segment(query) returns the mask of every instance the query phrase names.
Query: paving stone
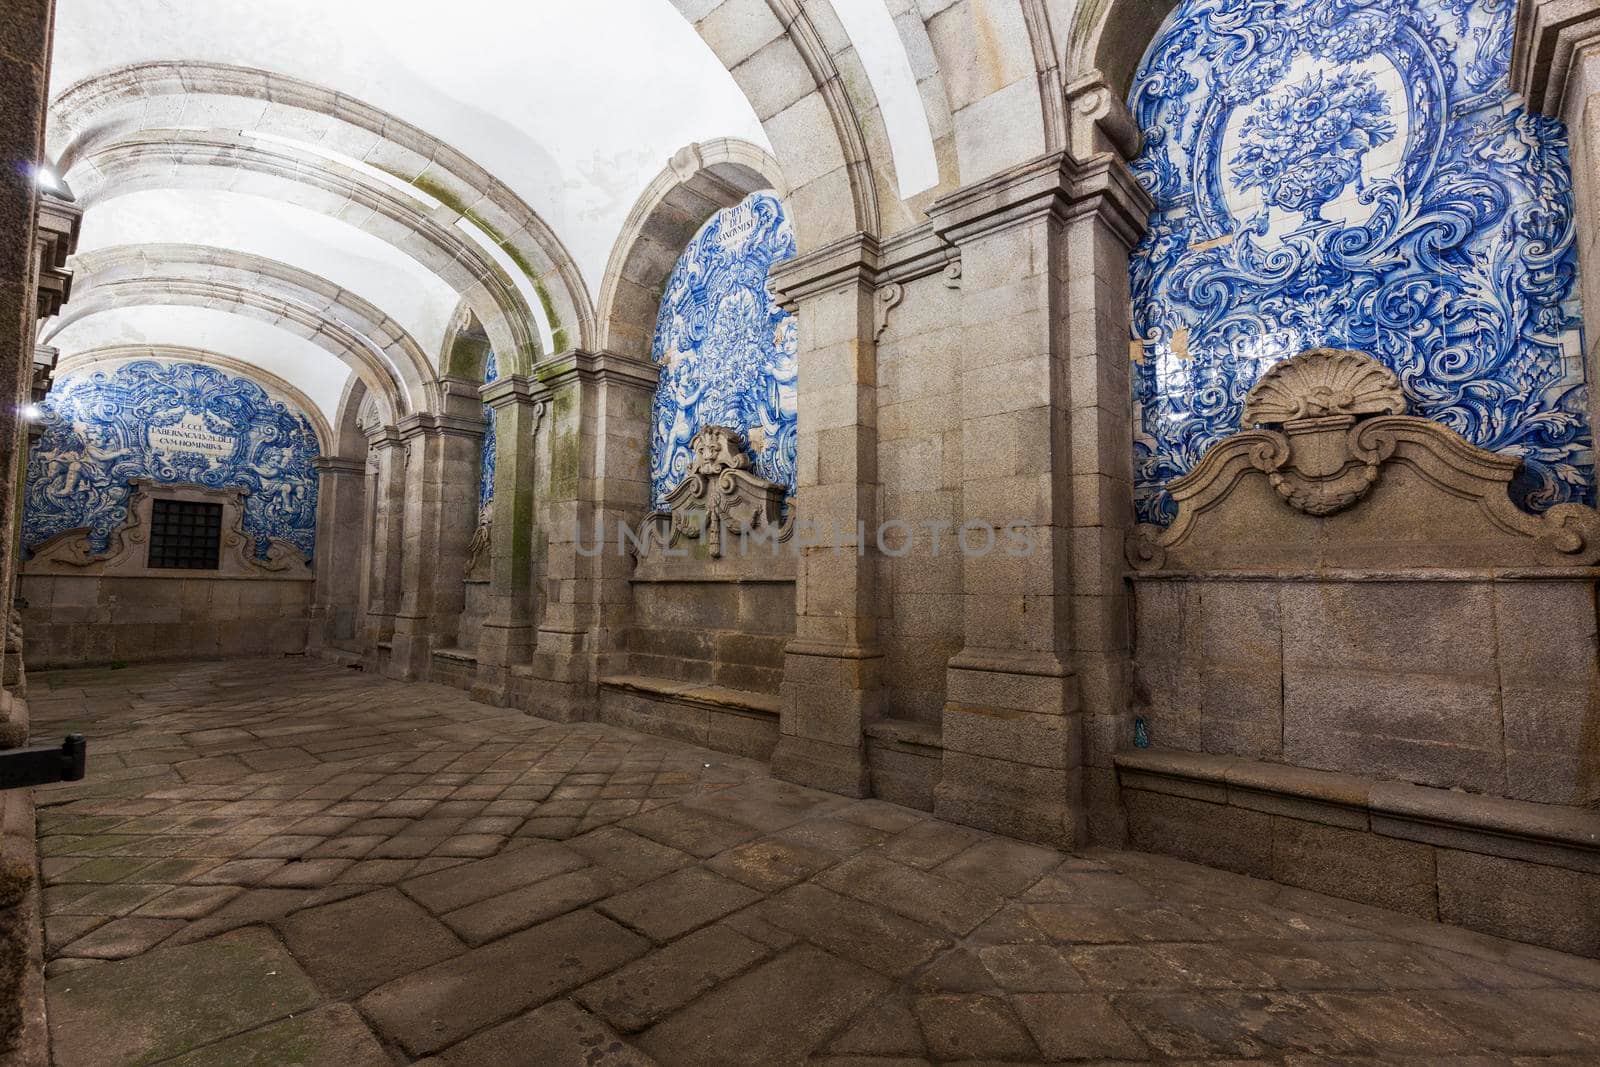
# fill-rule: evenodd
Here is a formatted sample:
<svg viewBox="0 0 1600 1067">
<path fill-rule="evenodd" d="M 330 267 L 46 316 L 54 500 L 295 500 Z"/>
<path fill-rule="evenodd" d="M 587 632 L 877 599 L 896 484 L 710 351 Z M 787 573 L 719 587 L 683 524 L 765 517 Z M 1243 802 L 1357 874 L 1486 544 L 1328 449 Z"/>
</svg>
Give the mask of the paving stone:
<svg viewBox="0 0 1600 1067">
<path fill-rule="evenodd" d="M 662 844 L 705 859 L 757 836 L 759 831 L 748 826 L 708 814 L 672 805 L 624 820 L 624 828 Z"/>
<path fill-rule="evenodd" d="M 539 1067 L 655 1067 L 657 1062 L 622 1039 L 599 1020 L 568 1001 L 558 1000 L 482 1033 L 447 1050 L 436 1062 L 449 1067 L 525 1067 L 530 1063 L 528 1050 L 537 1049 Z"/>
<path fill-rule="evenodd" d="M 977 953 L 983 966 L 1001 989 L 1013 992 L 1070 992 L 1086 989 L 1085 980 L 1071 964 L 1064 949 L 1054 945 L 1031 943 L 984 946 Z"/>
<path fill-rule="evenodd" d="M 207 915 L 228 902 L 242 890 L 237 886 L 178 886 L 140 907 L 134 914 L 138 916 L 185 919 L 195 919 Z"/>
<path fill-rule="evenodd" d="M 677 871 L 607 900 L 600 905 L 602 911 L 657 941 L 668 941 L 757 901 L 760 895 L 745 886 L 700 867 Z"/>
<path fill-rule="evenodd" d="M 369 993 L 361 1002 L 362 1012 L 413 1056 L 437 1051 L 533 1005 L 568 991 L 645 953 L 650 943 L 590 909 L 566 915 L 402 977 Z"/>
<path fill-rule="evenodd" d="M 913 1003 L 931 1054 L 939 1060 L 1002 1060 L 1035 1061 L 1040 1057 L 1028 1032 L 1002 998 L 978 994 L 917 996 Z"/>
<path fill-rule="evenodd" d="M 609 1063 L 811 1062 L 829 1067 L 907 1067 L 951 1054 L 962 1035 L 1009 1059 L 1266 1059 L 1302 1067 L 1401 1062 L 1588 1064 L 1600 1062 L 1600 963 L 1154 855 L 1098 849 L 1070 856 L 957 826 L 877 800 L 851 801 L 767 778 L 761 765 L 594 723 L 559 724 L 476 704 L 448 687 L 399 683 L 301 659 L 78 672 L 71 704 L 52 706 L 48 683 L 36 684 L 31 708 L 39 732 L 83 729 L 98 739 L 100 778 L 39 791 L 51 1006 L 94 976 L 252 936 L 288 961 L 262 923 L 292 942 L 301 964 L 218 968 L 206 996 L 232 1000 L 234 1017 L 183 1049 L 196 1010 L 159 975 L 121 984 L 125 1001 L 102 1014 L 149 1034 L 166 1010 L 175 1043 L 153 1056 L 187 1064 L 374 1063 L 425 1053 L 427 1065 Z M 318 986 L 321 1006 L 249 1008 L 272 970 Z M 316 763 L 187 782 L 169 766 L 272 765 L 288 749 Z M 939 1048 L 925 1043 L 917 998 L 953 998 L 940 1020 Z M 360 996 L 389 1035 L 380 1060 L 366 1022 L 337 999 Z M 603 914 L 608 894 L 667 944 L 655 944 Z M 84 1063 L 140 1062 L 142 1055 L 95 1047 Z M 59 955 L 80 949 L 135 954 L 116 961 Z M 263 886 L 270 878 L 323 883 L 319 889 Z M 570 997 L 592 1001 L 617 1021 L 579 1007 Z"/>
<path fill-rule="evenodd" d="M 685 852 L 666 846 L 617 826 L 610 826 L 573 837 L 565 842 L 567 846 L 596 864 L 603 866 L 633 883 L 648 881 L 693 863 L 696 857 Z"/>
<path fill-rule="evenodd" d="M 839 864 L 817 877 L 816 882 L 838 892 L 883 905 L 920 922 L 955 935 L 965 935 L 1003 905 L 1005 899 L 980 888 L 944 879 L 930 873 L 898 864 L 874 854 L 863 854 Z"/>
<path fill-rule="evenodd" d="M 1003 838 L 988 837 L 936 867 L 933 871 L 943 877 L 982 888 L 999 895 L 1015 895 L 1023 892 L 1060 864 L 1063 854 L 1058 850 Z"/>
<path fill-rule="evenodd" d="M 978 831 L 932 819 L 926 819 L 914 823 L 881 846 L 883 853 L 898 862 L 924 869 L 930 869 L 944 862 L 982 839 L 984 834 Z"/>
<path fill-rule="evenodd" d="M 763 838 L 728 849 L 705 863 L 706 867 L 762 892 L 771 893 L 803 880 L 831 866 L 836 860 L 833 855 L 781 839 Z"/>
<path fill-rule="evenodd" d="M 392 1061 L 357 1013 L 347 1006 L 335 1004 L 270 1024 L 167 1061 L 169 1067 L 310 1067 L 392 1067 Z"/>
<path fill-rule="evenodd" d="M 892 1056 L 916 1057 L 920 1062 L 926 1051 L 921 1027 L 914 1013 L 908 996 L 897 992 L 889 995 L 865 1011 L 838 1037 L 828 1047 L 828 1052 L 835 1055 L 846 1055 L 878 1058 Z"/>
<path fill-rule="evenodd" d="M 462 953 L 466 947 L 423 908 L 393 889 L 374 892 L 319 907 L 299 911 L 283 919 L 279 925 L 287 946 L 323 991 L 342 999 L 354 998 L 386 982 Z"/>
<path fill-rule="evenodd" d="M 1092 994 L 1066 993 L 1036 993 L 1018 995 L 1012 999 L 1013 1007 L 1029 1031 L 1044 1058 L 1050 1060 L 1117 1059 L 1140 1060 L 1150 1056 L 1147 1046 L 1117 1013 L 1105 997 Z"/>
<path fill-rule="evenodd" d="M 809 945 L 799 945 L 777 958 L 723 984 L 639 1037 L 637 1045 L 663 1064 L 706 1063 L 706 1050 L 715 1048 L 717 1063 L 746 1064 L 762 1067 L 804 1063 L 814 1048 L 890 988 L 887 979 Z"/>
<path fill-rule="evenodd" d="M 105 915 L 118 916 L 128 914 L 171 889 L 168 885 L 128 883 L 104 886 L 62 902 L 52 910 L 52 914 L 69 915 Z"/>
<path fill-rule="evenodd" d="M 584 858 L 565 846 L 552 843 L 538 842 L 527 847 L 404 882 L 401 887 L 407 894 L 436 914 L 453 911 L 471 904 L 586 865 Z"/>
<path fill-rule="evenodd" d="M 938 933 L 884 909 L 848 898 L 807 882 L 780 893 L 760 907 L 761 918 L 812 943 L 889 976 L 902 978 L 937 954 L 948 943 Z"/>
<path fill-rule="evenodd" d="M 555 876 L 541 881 L 445 914 L 442 920 L 462 938 L 471 944 L 478 944 L 530 926 L 591 903 L 611 893 L 615 887 L 610 875 L 596 868 L 590 867 Z"/>
<path fill-rule="evenodd" d="M 267 887 L 318 888 L 332 883 L 355 862 L 348 859 L 304 859 L 290 862 L 266 877 L 260 884 Z"/>
<path fill-rule="evenodd" d="M 153 1062 L 256 1027 L 312 1006 L 318 1000 L 315 988 L 273 936 L 263 931 L 243 931 L 195 945 L 159 949 L 133 958 L 59 975 L 48 980 L 50 1036 L 56 1067 L 86 1067 Z"/>
<path fill-rule="evenodd" d="M 753 965 L 769 953 L 768 947 L 720 924 L 694 932 L 577 991 L 577 999 L 623 1032 L 639 1031 L 726 979 Z"/>
<path fill-rule="evenodd" d="M 174 943 L 188 943 L 241 927 L 275 920 L 300 910 L 328 903 L 361 893 L 363 888 L 355 886 L 332 886 L 321 889 L 264 888 L 246 890 L 206 917 L 193 921 L 173 936 Z"/>
<path fill-rule="evenodd" d="M 286 860 L 269 858 L 228 861 L 192 878 L 194 884 L 230 884 L 246 886 L 255 885 L 286 864 Z"/>
<path fill-rule="evenodd" d="M 113 920 L 92 930 L 60 950 L 64 955 L 105 959 L 120 959 L 139 954 L 152 948 L 185 925 L 182 920 L 139 916 L 130 916 Z"/>
</svg>

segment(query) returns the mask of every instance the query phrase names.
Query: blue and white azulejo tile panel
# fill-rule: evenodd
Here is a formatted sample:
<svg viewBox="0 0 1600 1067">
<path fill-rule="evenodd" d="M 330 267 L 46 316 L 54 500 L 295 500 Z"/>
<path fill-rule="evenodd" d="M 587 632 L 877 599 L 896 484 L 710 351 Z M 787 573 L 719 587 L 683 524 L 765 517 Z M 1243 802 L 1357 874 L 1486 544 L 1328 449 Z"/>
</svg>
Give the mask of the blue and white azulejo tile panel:
<svg viewBox="0 0 1600 1067">
<path fill-rule="evenodd" d="M 758 475 L 794 490 L 796 457 L 797 336 L 795 318 L 777 306 L 767 288 L 767 272 L 774 263 L 792 257 L 797 249 L 792 229 L 776 196 L 759 192 L 711 217 L 688 245 L 667 282 L 659 311 L 651 355 L 662 371 L 654 402 L 651 450 L 652 500 L 657 507 L 685 475 L 691 459 L 690 440 L 706 424 L 737 428 L 747 440 Z"/>
<path fill-rule="evenodd" d="M 493 501 L 496 460 L 496 436 L 495 417 L 492 409 L 484 405 L 485 430 L 480 460 L 480 484 L 479 488 L 480 520 Z M 488 384 L 498 380 L 497 360 L 492 349 L 487 356 L 483 383 Z"/>
<path fill-rule="evenodd" d="M 1266 367 L 1307 347 L 1330 345 L 1368 351 L 1398 372 L 1413 412 L 1444 423 L 1476 445 L 1525 460 L 1517 501 L 1536 511 L 1564 501 L 1594 501 L 1592 434 L 1587 422 L 1566 130 L 1560 122 L 1525 112 L 1507 86 L 1515 0 L 1182 0 L 1148 51 L 1129 97 L 1146 142 L 1135 172 L 1157 202 L 1149 230 L 1132 261 L 1136 500 L 1142 521 L 1171 521 L 1167 482 L 1191 470 L 1209 445 L 1238 429 L 1243 397 Z"/>
<path fill-rule="evenodd" d="M 314 548 L 318 483 L 313 461 L 321 453 L 315 430 L 306 415 L 250 380 L 198 363 L 140 360 L 107 369 L 76 372 L 57 380 L 41 407 L 44 432 L 30 454 L 26 485 L 23 542 L 30 549 L 69 529 L 89 528 L 91 548 L 105 552 L 113 532 L 126 520 L 130 478 L 149 478 L 159 483 L 245 489 L 244 531 L 257 537 L 257 552 L 265 557 L 269 536 L 289 541 L 310 558 Z"/>
</svg>

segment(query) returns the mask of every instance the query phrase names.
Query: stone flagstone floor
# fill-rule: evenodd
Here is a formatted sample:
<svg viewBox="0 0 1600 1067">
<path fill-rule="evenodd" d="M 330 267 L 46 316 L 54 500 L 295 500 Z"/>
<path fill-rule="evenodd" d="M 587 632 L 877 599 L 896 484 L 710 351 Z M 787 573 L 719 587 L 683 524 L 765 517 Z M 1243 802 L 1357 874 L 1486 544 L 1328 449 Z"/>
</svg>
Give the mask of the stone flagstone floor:
<svg viewBox="0 0 1600 1067">
<path fill-rule="evenodd" d="M 1026 1063 L 1079 1060 L 1600 1063 L 1600 964 L 1163 858 L 1106 850 L 1070 855 L 990 836 L 878 801 L 850 801 L 771 779 L 760 764 L 599 724 L 560 725 L 479 704 L 444 686 L 400 684 L 314 661 L 289 659 L 33 674 L 36 736 L 80 730 L 91 736 L 89 781 L 39 791 L 53 1060 L 58 1067 L 167 1063 L 188 1067 L 606 1065 Z"/>
</svg>

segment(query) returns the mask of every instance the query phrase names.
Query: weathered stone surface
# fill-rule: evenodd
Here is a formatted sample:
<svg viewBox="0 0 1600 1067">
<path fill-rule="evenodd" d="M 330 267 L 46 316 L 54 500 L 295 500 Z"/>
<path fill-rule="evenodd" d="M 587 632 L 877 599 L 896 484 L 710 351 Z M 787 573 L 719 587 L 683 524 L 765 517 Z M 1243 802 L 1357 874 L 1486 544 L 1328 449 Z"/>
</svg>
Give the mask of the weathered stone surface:
<svg viewBox="0 0 1600 1067">
<path fill-rule="evenodd" d="M 384 890 L 297 912 L 279 923 L 287 945 L 321 988 L 341 998 L 350 1000 L 388 981 L 465 951 L 460 941 L 426 911 L 394 890 Z"/>
<path fill-rule="evenodd" d="M 577 992 L 577 999 L 623 1032 L 639 1031 L 768 955 L 767 947 L 720 924 L 699 930 L 585 987 Z"/>
<path fill-rule="evenodd" d="M 700 867 L 694 867 L 673 873 L 605 901 L 600 908 L 614 918 L 658 941 L 668 941 L 759 900 L 758 894 L 746 887 Z"/>
<path fill-rule="evenodd" d="M 846 803 L 760 776 L 759 768 L 599 724 L 553 724 L 476 704 L 452 692 L 274 662 L 178 669 L 192 684 L 144 720 L 123 671 L 102 673 L 90 728 L 113 745 L 102 758 L 180 761 L 280 737 L 338 753 L 360 736 L 399 736 L 394 748 L 332 758 L 317 772 L 280 767 L 222 786 L 156 774 L 129 792 L 101 793 L 92 781 L 41 791 L 39 830 L 50 849 L 46 924 L 51 1002 L 75 998 L 97 975 L 147 967 L 96 1000 L 113 1024 L 200 1064 L 295 1062 L 301 1048 L 364 1065 L 376 1044 L 434 1065 L 561 1063 L 817 1062 L 856 1067 L 926 1062 L 964 1041 L 1018 1058 L 1303 1057 L 1335 1062 L 1481 1052 L 1492 1060 L 1553 1054 L 1585 1063 L 1599 1053 L 1600 963 L 1310 891 L 1147 853 L 1105 851 L 1068 855 L 988 836 L 875 801 Z M 362 858 L 327 888 L 256 887 L 285 860 L 231 860 L 264 837 L 347 836 L 422 841 L 421 858 Z M 1491 918 L 1581 931 L 1588 899 L 1559 878 L 1521 884 L 1462 851 L 1459 907 L 1516 907 Z M 114 963 L 60 952 L 128 918 L 178 924 L 162 946 Z M 1383 793 L 1388 818 L 1434 819 L 1471 808 L 1491 822 L 1514 817 L 1504 800 L 1442 807 L 1438 791 L 1407 787 Z M 618 801 L 687 814 L 651 824 L 711 853 L 704 859 L 616 825 L 639 814 L 600 806 Z M 1269 785 L 1234 759 L 1219 764 L 1220 802 L 1157 794 L 1203 816 L 1229 802 L 1229 789 Z M 507 839 L 489 859 L 436 855 L 435 846 L 477 832 Z M 85 721 L 77 694 L 38 700 L 47 730 Z M 1312 775 L 1302 783 L 1321 806 L 1353 804 L 1350 783 Z M 665 941 L 638 936 L 600 911 L 614 901 Z M 242 938 L 251 951 L 190 968 L 179 953 L 223 951 Z M 937 1048 L 915 1006 L 925 998 L 961 1008 L 936 1014 Z M 132 842 L 172 842 L 171 854 L 108 855 Z M 1539 823 L 1563 842 L 1589 824 L 1581 818 Z M 305 995 L 287 1010 L 272 993 L 281 978 Z M 1294 844 L 1307 856 L 1349 854 L 1343 843 L 1323 854 L 1309 837 Z M 968 934 L 946 933 L 993 904 Z M 471 901 L 436 915 L 407 889 L 438 905 Z M 75 1062 L 108 1062 L 97 1044 Z M 1276 828 L 1284 816 L 1249 807 Z M 169 898 L 172 915 L 146 914 Z M 272 696 L 244 701 L 240 687 Z"/>
<path fill-rule="evenodd" d="M 936 932 L 874 905 L 852 900 L 812 885 L 799 885 L 774 897 L 760 910 L 766 920 L 830 951 L 894 977 L 904 977 L 947 944 Z"/>
<path fill-rule="evenodd" d="M 278 1067 L 290 1063 L 307 1067 L 388 1067 L 392 1062 L 355 1010 L 343 1005 L 333 1005 L 258 1028 L 168 1061 L 177 1067 Z"/>
<path fill-rule="evenodd" d="M 644 953 L 648 945 L 646 941 L 590 910 L 559 918 L 398 979 L 363 997 L 360 1008 L 389 1037 L 415 1056 L 437 1051 L 521 1010 L 572 989 Z"/>
<path fill-rule="evenodd" d="M 453 1047 L 439 1057 L 438 1062 L 455 1067 L 522 1067 L 536 1048 L 540 1063 L 556 1067 L 656 1067 L 656 1061 L 626 1043 L 599 1020 L 567 1001 L 558 1000 L 477 1035 Z"/>
<path fill-rule="evenodd" d="M 401 884 L 401 890 L 436 914 L 452 911 L 542 879 L 574 870 L 585 865 L 584 859 L 563 845 L 541 841 L 496 857 L 429 875 Z"/>
<path fill-rule="evenodd" d="M 708 1049 L 715 1049 L 718 1061 L 729 1064 L 770 1065 L 803 1063 L 828 1035 L 889 988 L 889 981 L 870 971 L 804 944 L 725 984 L 670 1019 L 650 1029 L 638 1040 L 641 1047 L 662 1063 L 702 1063 Z M 758 1017 L 761 1025 L 752 1027 L 749 1021 Z"/>
<path fill-rule="evenodd" d="M 108 1062 L 131 1063 L 161 1060 L 315 1005 L 317 990 L 273 937 L 263 931 L 245 931 L 198 944 L 156 951 L 138 957 L 61 975 L 48 981 L 50 1033 L 55 1061 L 61 1067 L 100 1067 Z"/>
<path fill-rule="evenodd" d="M 479 944 L 567 912 L 605 897 L 614 889 L 611 875 L 592 868 L 586 868 L 550 878 L 445 914 L 442 919 L 458 936 L 472 944 Z"/>
</svg>

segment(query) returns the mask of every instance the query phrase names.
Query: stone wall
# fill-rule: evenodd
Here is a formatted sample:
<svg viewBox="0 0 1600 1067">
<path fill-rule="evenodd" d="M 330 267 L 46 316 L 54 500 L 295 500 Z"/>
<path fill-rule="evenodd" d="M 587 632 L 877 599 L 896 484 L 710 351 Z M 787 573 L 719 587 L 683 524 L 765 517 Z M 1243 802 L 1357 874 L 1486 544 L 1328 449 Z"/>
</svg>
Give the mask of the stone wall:
<svg viewBox="0 0 1600 1067">
<path fill-rule="evenodd" d="M 1142 576 L 1136 579 L 1137 683 L 1150 744 L 1547 803 L 1584 804 L 1600 800 L 1600 720 L 1593 698 L 1600 681 L 1600 648 L 1596 639 L 1596 579 L 1586 575 L 1464 573 L 1424 575 L 1350 571 L 1295 574 Z"/>
<path fill-rule="evenodd" d="M 1516 508 L 1508 490 L 1521 465 L 1472 446 L 1436 422 L 1410 415 L 1399 378 L 1360 353 L 1316 349 L 1269 369 L 1244 400 L 1244 429 L 1215 444 L 1189 474 L 1168 486 L 1177 511 L 1170 527 L 1141 526 L 1127 538 L 1135 591 L 1135 713 L 1144 719 L 1138 749 L 1115 756 L 1132 845 L 1592 956 L 1600 950 L 1600 635 L 1596 635 L 1600 512 L 1570 503 L 1537 515 Z"/>
<path fill-rule="evenodd" d="M 878 574 L 880 641 L 884 656 L 884 709 L 886 716 L 939 727 L 945 701 L 945 663 L 962 648 L 962 558 L 953 541 L 962 519 L 961 343 L 959 280 L 940 273 L 897 285 L 879 299 L 884 326 L 878 337 L 878 474 L 881 487 L 881 522 L 907 524 L 886 533 Z M 936 549 L 933 532 L 925 523 L 941 524 L 941 542 Z"/>
<path fill-rule="evenodd" d="M 141 662 L 298 654 L 306 650 L 313 582 L 309 576 L 296 580 L 189 576 L 175 577 L 136 577 L 24 573 L 20 585 L 24 624 L 29 634 L 28 665 L 35 669 Z"/>
</svg>

